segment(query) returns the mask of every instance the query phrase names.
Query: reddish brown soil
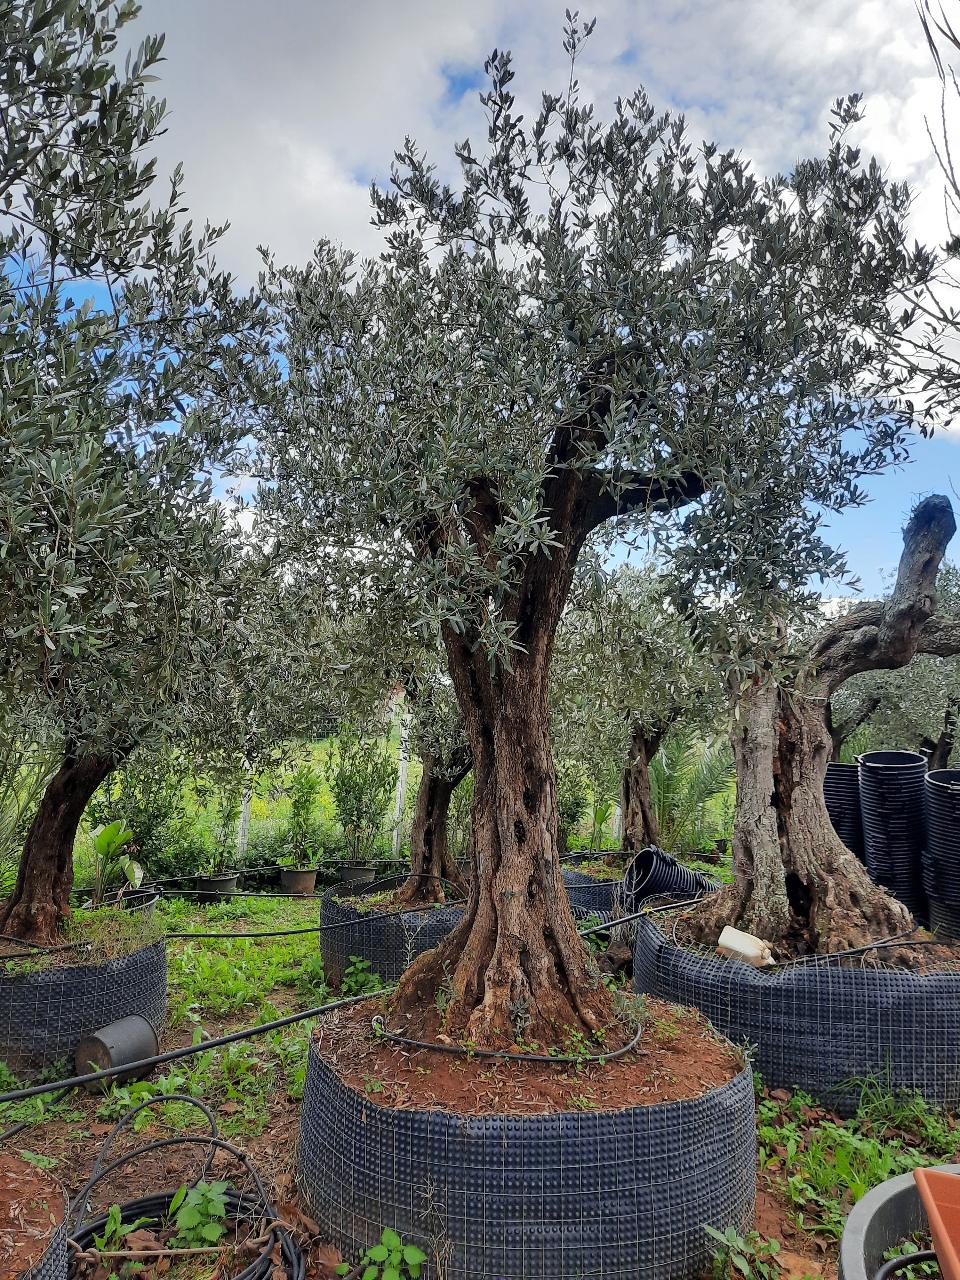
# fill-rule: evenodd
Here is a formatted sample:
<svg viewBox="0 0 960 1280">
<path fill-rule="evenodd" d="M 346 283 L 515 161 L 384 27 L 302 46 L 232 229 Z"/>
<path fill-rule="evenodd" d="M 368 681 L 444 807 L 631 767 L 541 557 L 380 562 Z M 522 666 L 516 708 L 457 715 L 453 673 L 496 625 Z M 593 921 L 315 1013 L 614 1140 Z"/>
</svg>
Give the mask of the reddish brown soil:
<svg viewBox="0 0 960 1280">
<path fill-rule="evenodd" d="M 464 1115 L 503 1114 L 543 1114 L 574 1110 L 613 1110 L 696 1098 L 732 1079 L 743 1067 L 738 1055 L 716 1036 L 698 1013 L 649 998 L 644 1004 L 644 1033 L 638 1049 L 622 1058 L 600 1065 L 521 1063 L 399 1046 L 372 1033 L 371 1018 L 386 1011 L 383 1000 L 374 999 L 332 1012 L 321 1020 L 315 1036 L 324 1058 L 344 1081 L 382 1106 L 406 1109 L 438 1109 Z"/>
<path fill-rule="evenodd" d="M 65 1211 L 64 1193 L 51 1176 L 11 1153 L 0 1150 L 0 1277 L 9 1280 L 27 1270 L 40 1260 L 57 1225 L 62 1221 Z"/>
</svg>

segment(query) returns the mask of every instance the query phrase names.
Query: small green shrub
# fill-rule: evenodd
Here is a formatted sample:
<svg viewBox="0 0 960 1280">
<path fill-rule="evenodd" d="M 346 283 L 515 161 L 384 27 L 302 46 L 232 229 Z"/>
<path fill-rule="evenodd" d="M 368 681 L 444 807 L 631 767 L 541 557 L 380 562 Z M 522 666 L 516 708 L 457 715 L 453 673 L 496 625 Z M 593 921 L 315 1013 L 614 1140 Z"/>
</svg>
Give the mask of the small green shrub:
<svg viewBox="0 0 960 1280">
<path fill-rule="evenodd" d="M 380 1242 L 367 1249 L 360 1260 L 360 1280 L 418 1280 L 427 1256 L 419 1247 L 405 1244 L 395 1230 L 387 1228 L 382 1233 Z M 345 1276 L 355 1269 L 348 1263 L 341 1263 L 337 1268 L 338 1276 Z"/>
</svg>

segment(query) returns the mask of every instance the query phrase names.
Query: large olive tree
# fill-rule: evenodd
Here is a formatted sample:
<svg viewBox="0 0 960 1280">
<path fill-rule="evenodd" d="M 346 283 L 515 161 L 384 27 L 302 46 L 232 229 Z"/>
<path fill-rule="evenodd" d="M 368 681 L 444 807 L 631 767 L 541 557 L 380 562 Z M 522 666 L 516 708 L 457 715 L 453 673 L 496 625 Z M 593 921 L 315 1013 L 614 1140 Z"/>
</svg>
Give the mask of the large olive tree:
<svg viewBox="0 0 960 1280">
<path fill-rule="evenodd" d="M 428 633 L 439 627 L 474 761 L 473 874 L 463 922 L 439 948 L 419 958 L 400 982 L 394 1009 L 412 1020 L 427 1018 L 441 989 L 444 1031 L 487 1046 L 562 1039 L 570 1026 L 592 1032 L 611 1020 L 610 998 L 578 939 L 560 875 L 555 772 L 549 737 L 548 687 L 554 640 L 582 548 L 590 536 L 646 540 L 667 529 L 691 549 L 703 580 L 733 572 L 739 591 L 758 596 L 790 563 L 823 569 L 830 556 L 817 532 L 818 512 L 857 498 L 856 481 L 904 455 L 909 417 L 888 399 L 887 353 L 911 316 L 889 304 L 927 279 L 930 256 L 906 246 L 907 191 L 861 157 L 846 135 L 857 119 L 856 101 L 840 102 L 826 155 L 799 162 L 790 175 L 760 179 L 738 155 L 691 143 L 682 119 L 656 110 L 641 89 L 616 103 L 608 124 L 581 97 L 575 74 L 527 120 L 516 110 L 511 56 L 498 51 L 487 61 L 487 147 L 459 146 L 457 184 L 444 183 L 411 140 L 398 153 L 389 190 L 373 190 L 374 221 L 387 233 L 385 254 L 368 263 L 324 241 L 304 268 L 268 267 L 266 282 L 281 331 L 282 382 L 264 443 L 267 478 L 259 500 L 265 529 L 286 556 L 325 565 L 332 589 L 350 600 L 355 584 L 407 585 L 411 619 Z M 570 22 L 564 44 L 574 60 L 584 33 Z"/>
</svg>

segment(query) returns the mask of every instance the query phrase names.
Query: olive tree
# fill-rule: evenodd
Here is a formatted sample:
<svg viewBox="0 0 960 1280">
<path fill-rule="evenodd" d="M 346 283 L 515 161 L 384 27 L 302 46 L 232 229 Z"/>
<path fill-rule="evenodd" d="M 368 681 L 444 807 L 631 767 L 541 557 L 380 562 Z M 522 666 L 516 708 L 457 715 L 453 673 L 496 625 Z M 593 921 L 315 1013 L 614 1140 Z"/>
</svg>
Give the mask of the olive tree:
<svg viewBox="0 0 960 1280">
<path fill-rule="evenodd" d="M 595 790 L 610 773 L 612 764 L 619 778 L 623 848 L 631 852 L 659 842 L 660 834 L 651 790 L 650 765 L 669 731 L 682 721 L 687 728 L 715 731 L 724 718 L 724 690 L 715 664 L 694 645 L 690 622 L 671 605 L 662 577 L 651 567 L 640 570 L 624 566 L 596 591 L 574 592 L 558 631 L 551 684 L 551 710 L 554 740 L 562 745 L 563 755 L 584 762 Z"/>
<path fill-rule="evenodd" d="M 89 796 L 154 719 L 163 724 L 170 706 L 187 707 L 206 673 L 217 670 L 217 645 L 234 607 L 225 594 L 235 542 L 213 500 L 213 481 L 223 479 L 251 425 L 252 391 L 268 357 L 259 301 L 239 296 L 212 256 L 220 231 L 208 227 L 197 233 L 185 219 L 179 171 L 162 202 L 149 203 L 155 163 L 146 156 L 163 123 L 164 107 L 146 92 L 163 40 L 147 38 L 120 72 L 112 63 L 118 31 L 138 13 L 135 5 L 94 0 L 9 0 L 0 9 L 0 337 L 4 374 L 0 389 L 0 631 L 0 689 L 10 710 L 40 714 L 59 735 L 61 764 L 51 779 L 28 834 L 15 889 L 0 910 L 0 929 L 40 941 L 55 935 L 70 895 L 72 837 Z"/>
<path fill-rule="evenodd" d="M 859 116 L 855 99 L 839 103 L 825 156 L 800 161 L 790 175 L 759 178 L 742 157 L 691 141 L 682 118 L 657 111 L 641 89 L 618 101 L 607 124 L 581 96 L 575 74 L 527 120 L 515 107 L 511 55 L 496 51 L 487 62 L 486 148 L 456 147 L 457 181 L 445 183 L 410 139 L 397 154 L 389 189 L 372 189 L 374 220 L 386 234 L 381 258 L 360 264 L 349 251 L 322 241 L 306 267 L 267 266 L 265 284 L 281 331 L 277 402 L 265 425 L 261 518 L 284 556 L 325 565 L 333 592 L 407 589 L 412 625 L 441 636 L 474 761 L 472 879 L 462 922 L 445 942 L 413 963 L 394 996 L 395 1015 L 422 1022 L 442 987 L 444 1031 L 485 1046 L 562 1040 L 571 1026 L 592 1034 L 611 1021 L 611 1000 L 577 935 L 562 881 L 547 695 L 555 637 L 582 549 L 589 538 L 642 541 L 670 534 L 688 548 L 701 582 L 733 574 L 738 590 L 755 597 L 797 563 L 820 569 L 831 558 L 818 532 L 819 513 L 857 499 L 857 477 L 875 473 L 905 452 L 910 418 L 890 397 L 888 351 L 912 315 L 889 304 L 927 279 L 931 256 L 906 245 L 907 190 L 862 157 L 847 135 Z M 586 30 L 569 21 L 564 44 L 574 64 Z"/>
</svg>

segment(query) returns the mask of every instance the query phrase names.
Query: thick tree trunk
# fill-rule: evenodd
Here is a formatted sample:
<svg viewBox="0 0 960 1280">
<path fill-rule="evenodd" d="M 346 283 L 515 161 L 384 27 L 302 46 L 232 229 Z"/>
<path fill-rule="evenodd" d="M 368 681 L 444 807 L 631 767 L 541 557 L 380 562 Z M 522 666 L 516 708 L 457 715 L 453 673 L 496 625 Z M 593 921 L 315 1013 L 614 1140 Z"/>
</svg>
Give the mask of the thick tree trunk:
<svg viewBox="0 0 960 1280">
<path fill-rule="evenodd" d="M 936 628 L 928 640 L 924 635 L 936 607 L 935 582 L 945 549 L 956 528 L 948 499 L 936 495 L 918 504 L 904 532 L 904 546 L 894 590 L 886 601 L 861 604 L 819 633 L 812 650 L 810 669 L 792 694 L 769 683 L 754 685 L 740 701 L 740 717 L 732 734 L 738 775 L 734 839 L 735 884 L 707 901 L 697 914 L 696 929 L 703 941 L 714 941 L 723 924 L 735 924 L 792 952 L 828 952 L 861 946 L 907 929 L 911 920 L 908 910 L 870 882 L 860 862 L 845 848 L 831 825 L 823 796 L 823 782 L 833 743 L 826 715 L 830 697 L 845 681 L 862 671 L 902 667 L 918 652 L 960 644 L 960 637 Z"/>
<path fill-rule="evenodd" d="M 11 895 L 0 907 L 0 931 L 32 942 L 45 943 L 55 941 L 70 910 L 69 898 L 73 882 L 73 849 L 78 826 L 87 804 L 99 786 L 118 764 L 117 756 L 90 755 L 67 756 L 48 784 L 27 834 L 15 887 Z"/>
<path fill-rule="evenodd" d="M 663 732 L 645 733 L 643 726 L 636 724 L 633 729 L 626 763 L 621 781 L 622 844 L 624 849 L 633 852 L 657 843 L 659 839 L 659 828 L 653 804 L 649 771 L 649 766 L 659 748 L 663 736 Z"/>
<path fill-rule="evenodd" d="M 407 906 L 428 905 L 445 901 L 450 888 L 458 897 L 466 894 L 466 884 L 450 851 L 448 839 L 448 817 L 450 801 L 454 791 L 470 770 L 470 760 L 456 762 L 445 769 L 433 756 L 423 758 L 423 768 L 411 834 L 411 874 L 398 892 L 397 900 Z"/>
<path fill-rule="evenodd" d="M 517 655 L 512 671 L 491 672 L 485 652 L 471 652 L 459 637 L 447 636 L 450 665 L 473 753 L 473 872 L 463 921 L 438 948 L 419 957 L 402 978 L 393 1005 L 411 1026 L 420 1025 L 433 1007 L 443 1008 L 442 1031 L 485 1048 L 563 1044 L 570 1034 L 592 1033 L 614 1022 L 611 997 L 578 935 L 561 875 L 554 764 L 549 741 L 545 654 Z"/>
<path fill-rule="evenodd" d="M 910 913 L 870 881 L 861 863 L 842 843 L 832 827 L 823 796 L 823 781 L 831 753 L 831 739 L 819 701 L 793 699 L 773 686 L 760 686 L 742 700 L 733 738 L 738 780 L 734 840 L 734 884 L 711 900 L 701 917 L 700 937 L 713 941 L 724 924 L 731 923 L 796 953 L 827 952 L 860 946 L 910 927 Z"/>
</svg>

